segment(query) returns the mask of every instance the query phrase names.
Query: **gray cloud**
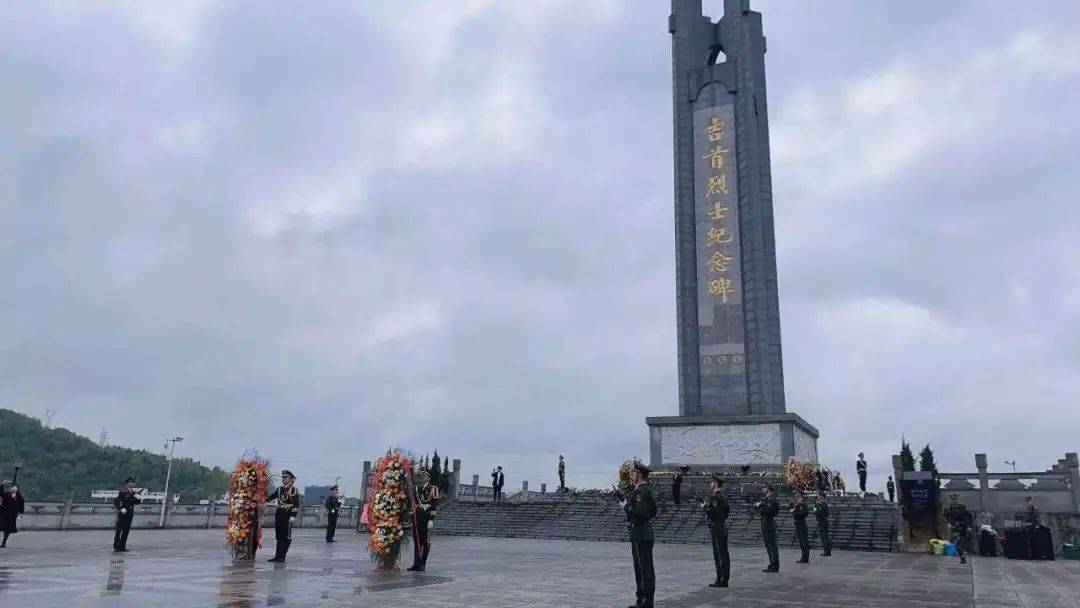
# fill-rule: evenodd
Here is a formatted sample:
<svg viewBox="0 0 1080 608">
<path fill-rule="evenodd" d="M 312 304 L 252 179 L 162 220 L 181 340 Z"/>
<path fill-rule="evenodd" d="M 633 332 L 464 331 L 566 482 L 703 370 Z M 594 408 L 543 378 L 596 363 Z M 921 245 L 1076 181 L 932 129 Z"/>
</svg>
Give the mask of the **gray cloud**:
<svg viewBox="0 0 1080 608">
<path fill-rule="evenodd" d="M 554 481 L 554 456 L 565 453 L 580 484 L 605 485 L 618 461 L 647 452 L 644 417 L 676 411 L 669 54 L 665 2 L 646 5 L 478 2 L 274 7 L 250 3 L 195 3 L 149 14 L 142 5 L 4 7 L 0 144 L 0 270 L 15 286 L 0 294 L 0 404 L 31 414 L 58 408 L 58 423 L 93 437 L 105 425 L 116 442 L 155 450 L 165 435 L 184 434 L 183 453 L 222 466 L 253 445 L 312 484 L 340 474 L 355 490 L 360 462 L 394 444 L 461 457 L 468 475 L 502 463 L 512 480 Z M 1079 93 L 1074 6 L 1048 3 L 1003 20 L 994 2 L 959 2 L 932 9 L 887 2 L 761 3 L 766 25 L 786 376 L 789 406 L 822 429 L 822 458 L 845 468 L 862 449 L 882 475 L 901 435 L 934 444 L 945 467 L 967 469 L 977 449 L 1040 469 L 1069 449 L 1079 387 L 1077 221 L 1073 184 L 1080 121 L 1064 102 Z"/>
</svg>

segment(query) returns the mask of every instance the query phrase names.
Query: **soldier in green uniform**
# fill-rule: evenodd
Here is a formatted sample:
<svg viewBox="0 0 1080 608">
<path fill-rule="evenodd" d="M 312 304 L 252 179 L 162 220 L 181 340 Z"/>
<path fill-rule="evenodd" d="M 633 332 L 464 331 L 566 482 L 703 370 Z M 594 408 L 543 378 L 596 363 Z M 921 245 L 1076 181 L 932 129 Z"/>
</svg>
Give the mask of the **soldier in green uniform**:
<svg viewBox="0 0 1080 608">
<path fill-rule="evenodd" d="M 765 484 L 766 493 L 762 500 L 754 504 L 755 509 L 761 520 L 762 536 L 768 553 L 769 565 L 762 571 L 772 573 L 779 572 L 779 554 L 777 544 L 777 530 L 775 518 L 779 512 L 779 504 L 775 496 L 773 486 Z"/>
<path fill-rule="evenodd" d="M 712 587 L 728 587 L 730 574 L 730 557 L 728 547 L 728 533 L 726 521 L 730 513 L 730 508 L 727 500 L 722 491 L 723 479 L 715 473 L 712 477 L 712 495 L 706 500 L 702 502 L 702 507 L 709 521 L 712 543 L 714 562 L 717 575 L 717 580 L 709 585 Z"/>
<path fill-rule="evenodd" d="M 790 509 L 793 519 L 796 533 L 801 552 L 801 557 L 797 563 L 809 563 L 810 546 L 807 519 L 809 512 L 803 492 L 797 490 L 794 495 L 795 501 Z"/>
<path fill-rule="evenodd" d="M 628 519 L 629 539 L 631 544 L 635 576 L 637 602 L 629 608 L 652 608 L 654 604 L 655 586 L 655 574 L 653 564 L 653 553 L 654 537 L 651 520 L 657 513 L 656 501 L 647 480 L 651 471 L 643 464 L 635 461 L 633 478 L 634 489 L 620 502 Z"/>
<path fill-rule="evenodd" d="M 814 513 L 817 523 L 818 532 L 821 539 L 823 550 L 822 556 L 831 556 L 831 544 L 829 520 L 829 509 L 826 496 L 823 492 L 821 496 L 816 502 Z"/>
</svg>

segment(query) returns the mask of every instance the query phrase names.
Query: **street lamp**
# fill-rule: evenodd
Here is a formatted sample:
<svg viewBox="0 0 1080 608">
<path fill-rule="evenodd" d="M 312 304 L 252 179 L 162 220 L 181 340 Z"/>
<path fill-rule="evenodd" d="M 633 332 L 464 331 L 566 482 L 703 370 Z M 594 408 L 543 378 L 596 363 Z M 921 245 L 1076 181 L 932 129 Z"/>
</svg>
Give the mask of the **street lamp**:
<svg viewBox="0 0 1080 608">
<path fill-rule="evenodd" d="M 17 483 L 17 478 L 19 470 L 22 466 L 22 462 L 16 458 L 12 460 L 13 472 L 12 483 L 13 485 Z"/>
<path fill-rule="evenodd" d="M 1016 461 L 1014 460 L 1010 461 L 1006 460 L 1008 461 L 1004 461 L 1004 464 L 1011 465 L 1014 475 L 1016 472 Z"/>
<path fill-rule="evenodd" d="M 168 464 L 164 495 L 159 522 L 159 528 L 164 527 L 167 506 L 169 499 L 169 485 L 171 474 L 171 467 L 176 444 L 183 441 L 183 437 L 177 436 L 170 439 L 166 440 L 164 446 L 167 451 L 167 460 Z"/>
</svg>

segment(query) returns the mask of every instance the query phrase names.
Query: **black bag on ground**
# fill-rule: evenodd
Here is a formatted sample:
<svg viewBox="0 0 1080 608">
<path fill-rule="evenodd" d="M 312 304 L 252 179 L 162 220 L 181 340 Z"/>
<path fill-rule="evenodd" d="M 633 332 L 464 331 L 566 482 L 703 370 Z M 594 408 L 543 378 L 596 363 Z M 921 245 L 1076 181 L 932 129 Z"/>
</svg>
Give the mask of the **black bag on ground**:
<svg viewBox="0 0 1080 608">
<path fill-rule="evenodd" d="M 1030 526 L 1030 537 L 1031 557 L 1035 559 L 1054 560 L 1054 549 L 1051 529 L 1046 526 Z"/>
<path fill-rule="evenodd" d="M 997 535 L 992 532 L 983 530 L 979 532 L 978 539 L 978 547 L 979 555 L 984 556 L 998 556 L 997 543 Z"/>
<path fill-rule="evenodd" d="M 1004 542 L 1004 552 L 1006 557 L 1010 559 L 1030 559 L 1030 531 L 1025 527 L 1018 528 L 1009 528 L 1005 530 Z"/>
</svg>

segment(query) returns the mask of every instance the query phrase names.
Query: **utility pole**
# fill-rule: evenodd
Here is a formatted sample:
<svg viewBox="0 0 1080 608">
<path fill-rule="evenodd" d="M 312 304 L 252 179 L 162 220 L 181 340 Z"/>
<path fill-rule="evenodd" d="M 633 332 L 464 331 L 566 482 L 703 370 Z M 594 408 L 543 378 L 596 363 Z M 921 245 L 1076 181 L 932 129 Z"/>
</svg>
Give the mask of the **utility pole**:
<svg viewBox="0 0 1080 608">
<path fill-rule="evenodd" d="M 17 456 L 12 462 L 13 469 L 13 473 L 12 482 L 13 485 L 17 483 L 17 479 L 18 473 L 22 465 L 22 463 L 18 459 Z"/>
<path fill-rule="evenodd" d="M 159 522 L 159 528 L 164 527 L 166 512 L 169 499 L 169 485 L 171 474 L 171 467 L 176 444 L 183 441 L 183 437 L 177 436 L 167 440 L 164 445 L 167 451 L 167 460 L 168 464 L 164 495 Z"/>
</svg>

